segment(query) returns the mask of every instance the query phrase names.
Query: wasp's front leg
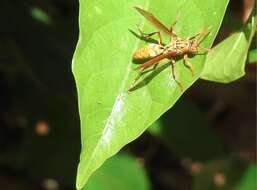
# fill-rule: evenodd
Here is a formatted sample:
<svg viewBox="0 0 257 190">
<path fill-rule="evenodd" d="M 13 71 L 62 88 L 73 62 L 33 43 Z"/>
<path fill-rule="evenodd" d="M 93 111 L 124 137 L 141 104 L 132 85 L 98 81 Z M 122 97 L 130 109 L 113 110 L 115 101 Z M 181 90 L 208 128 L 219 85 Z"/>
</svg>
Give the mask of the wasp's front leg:
<svg viewBox="0 0 257 190">
<path fill-rule="evenodd" d="M 163 45 L 164 45 L 161 34 L 160 32 L 154 32 L 147 34 L 142 31 L 138 25 L 137 26 L 138 30 L 140 34 L 143 38 L 148 39 L 152 36 L 157 34 L 158 38 L 158 44 Z"/>
<path fill-rule="evenodd" d="M 210 52 L 211 50 L 211 48 L 199 47 L 200 50 L 202 50 L 204 51 L 200 54 L 206 54 Z"/>
<path fill-rule="evenodd" d="M 172 73 L 172 75 L 174 79 L 179 86 L 182 92 L 183 92 L 184 89 L 182 84 L 177 80 L 176 71 L 176 61 L 173 59 L 171 59 Z"/>
<path fill-rule="evenodd" d="M 211 30 L 212 26 L 210 26 L 204 29 L 200 32 L 191 36 L 192 37 L 186 38 L 189 40 L 196 39 L 197 37 L 197 41 L 200 43 Z"/>
<path fill-rule="evenodd" d="M 129 87 L 129 91 L 134 88 L 134 87 L 136 83 L 140 78 L 143 74 L 143 72 L 139 72 L 135 79 L 134 80 L 130 88 Z"/>
<path fill-rule="evenodd" d="M 172 34 L 172 35 L 170 36 L 172 40 L 172 38 L 177 38 L 177 36 L 175 32 L 175 27 L 180 17 L 180 11 L 179 11 L 176 17 L 176 19 L 171 25 L 170 30 Z"/>
<path fill-rule="evenodd" d="M 195 71 L 192 65 L 191 64 L 188 59 L 188 55 L 186 53 L 183 58 L 183 62 L 186 67 L 190 69 L 193 76 L 195 75 Z"/>
</svg>

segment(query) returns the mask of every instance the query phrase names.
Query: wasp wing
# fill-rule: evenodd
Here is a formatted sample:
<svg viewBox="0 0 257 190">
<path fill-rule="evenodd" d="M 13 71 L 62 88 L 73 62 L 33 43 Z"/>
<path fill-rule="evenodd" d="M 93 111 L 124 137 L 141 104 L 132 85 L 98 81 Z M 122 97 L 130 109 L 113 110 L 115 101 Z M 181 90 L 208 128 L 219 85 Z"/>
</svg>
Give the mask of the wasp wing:
<svg viewBox="0 0 257 190">
<path fill-rule="evenodd" d="M 173 36 L 174 34 L 164 25 L 152 14 L 138 7 L 133 7 L 142 15 L 156 27 L 167 34 Z"/>
<path fill-rule="evenodd" d="M 162 60 L 166 58 L 170 58 L 174 56 L 173 53 L 173 52 L 166 54 L 162 54 L 153 58 L 150 60 L 144 63 L 135 69 L 139 69 L 141 73 L 142 71 L 143 73 L 143 71 L 151 66 L 156 64 Z"/>
</svg>

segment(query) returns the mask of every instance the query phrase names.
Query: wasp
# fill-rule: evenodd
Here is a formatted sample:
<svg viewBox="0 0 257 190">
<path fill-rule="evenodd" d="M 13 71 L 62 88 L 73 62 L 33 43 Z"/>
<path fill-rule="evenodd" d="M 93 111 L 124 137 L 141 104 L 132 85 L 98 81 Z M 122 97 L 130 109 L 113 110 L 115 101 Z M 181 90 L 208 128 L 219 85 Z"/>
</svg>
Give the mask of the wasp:
<svg viewBox="0 0 257 190">
<path fill-rule="evenodd" d="M 170 28 L 167 27 L 163 24 L 152 14 L 138 7 L 134 7 L 137 11 L 155 26 L 159 31 L 148 34 L 143 33 L 141 29 L 138 27 L 140 33 L 143 38 L 148 39 L 152 37 L 150 36 L 157 35 L 158 37 L 158 43 L 151 43 L 146 46 L 139 49 L 133 54 L 133 60 L 139 61 L 142 60 L 148 60 L 135 69 L 139 69 L 139 74 L 136 78 L 132 86 L 129 90 L 130 91 L 135 87 L 134 85 L 146 69 L 154 65 L 154 69 L 160 61 L 164 59 L 168 59 L 171 61 L 172 71 L 172 75 L 175 81 L 177 82 L 183 92 L 183 85 L 177 80 L 176 73 L 176 57 L 182 57 L 184 65 L 191 71 L 192 75 L 194 75 L 195 71 L 192 65 L 189 60 L 189 55 L 194 55 L 198 54 L 199 49 L 205 50 L 202 54 L 206 53 L 211 50 L 207 48 L 200 47 L 200 44 L 202 41 L 211 30 L 211 26 L 210 26 L 198 33 L 184 39 L 177 36 L 174 30 L 174 28 L 178 20 L 179 16 L 178 14 L 176 20 L 172 24 Z M 166 46 L 163 42 L 161 34 L 161 31 L 168 35 L 170 37 L 170 41 Z"/>
</svg>

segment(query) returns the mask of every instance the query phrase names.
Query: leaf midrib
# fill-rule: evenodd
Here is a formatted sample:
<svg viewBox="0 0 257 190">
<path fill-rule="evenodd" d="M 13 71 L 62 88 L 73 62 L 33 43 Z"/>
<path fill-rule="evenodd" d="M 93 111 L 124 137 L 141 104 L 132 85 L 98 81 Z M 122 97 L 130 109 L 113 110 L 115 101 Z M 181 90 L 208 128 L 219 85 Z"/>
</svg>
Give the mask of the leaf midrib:
<svg viewBox="0 0 257 190">
<path fill-rule="evenodd" d="M 132 62 L 131 60 L 125 70 L 126 72 L 126 74 L 123 80 L 122 81 L 121 86 L 117 92 L 118 92 L 113 104 L 112 110 L 108 118 L 105 123 L 104 127 L 103 128 L 103 132 L 101 136 L 100 136 L 98 141 L 96 145 L 94 150 L 91 155 L 90 158 L 87 163 L 88 163 L 87 166 L 84 171 L 87 171 L 89 167 L 91 162 L 94 158 L 98 151 L 99 147 L 101 144 L 103 138 L 101 137 L 105 136 L 105 132 L 110 128 L 107 126 L 110 126 L 109 123 L 112 117 L 113 117 L 113 113 L 115 109 L 115 105 L 117 105 L 117 104 L 119 100 L 118 100 L 120 96 L 125 89 L 125 87 L 129 77 L 130 71 L 132 67 Z M 132 57 L 132 53 L 138 48 L 140 41 L 140 39 L 137 39 L 135 45 L 131 54 L 131 58 Z M 149 0 L 147 6 L 148 8 L 149 6 Z M 107 24 L 112 24 L 113 22 L 109 23 Z M 142 23 L 145 24 L 145 22 Z M 106 27 L 106 26 L 107 25 L 103 26 Z M 97 29 L 100 30 L 100 29 L 101 28 Z M 125 18 L 120 18 L 123 19 Z M 117 22 L 116 20 L 115 22 Z"/>
</svg>

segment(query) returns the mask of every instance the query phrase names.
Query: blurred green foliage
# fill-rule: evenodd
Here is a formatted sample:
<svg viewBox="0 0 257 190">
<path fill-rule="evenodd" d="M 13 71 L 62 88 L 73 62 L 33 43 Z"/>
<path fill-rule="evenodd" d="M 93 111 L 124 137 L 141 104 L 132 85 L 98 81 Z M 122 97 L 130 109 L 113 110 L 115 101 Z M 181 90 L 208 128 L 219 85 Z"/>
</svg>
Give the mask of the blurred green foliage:
<svg viewBox="0 0 257 190">
<path fill-rule="evenodd" d="M 155 123 L 159 124 L 154 124 L 148 129 L 155 135 L 161 138 L 164 142 L 168 144 L 177 157 L 182 158 L 189 158 L 193 160 L 201 161 L 205 161 L 211 159 L 219 158 L 224 156 L 224 149 L 220 143 L 220 139 L 215 135 L 211 125 L 205 117 L 205 116 L 194 103 L 189 101 L 182 98 L 175 106 L 161 117 L 162 118 Z M 159 128 L 158 131 L 154 128 Z"/>
<path fill-rule="evenodd" d="M 226 190 L 230 189 L 241 190 L 252 190 L 256 189 L 256 165 L 251 163 L 246 162 L 241 160 L 233 159 L 226 159 L 222 160 L 210 161 L 204 165 L 200 172 L 194 175 L 194 179 L 193 190 L 204 190 L 209 189 Z"/>
<path fill-rule="evenodd" d="M 257 61 L 257 49 L 253 49 L 249 51 L 248 60 L 249 63 L 256 63 Z"/>
</svg>

